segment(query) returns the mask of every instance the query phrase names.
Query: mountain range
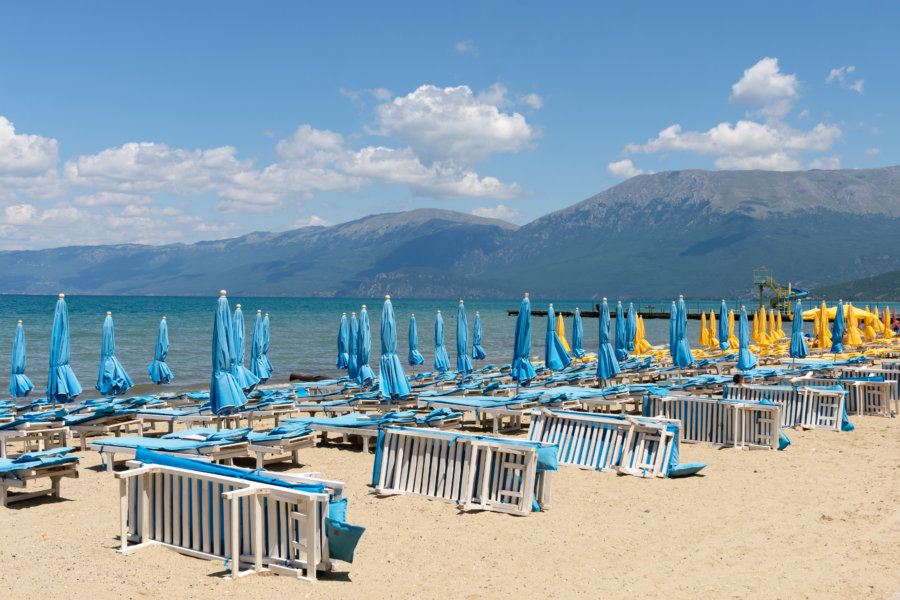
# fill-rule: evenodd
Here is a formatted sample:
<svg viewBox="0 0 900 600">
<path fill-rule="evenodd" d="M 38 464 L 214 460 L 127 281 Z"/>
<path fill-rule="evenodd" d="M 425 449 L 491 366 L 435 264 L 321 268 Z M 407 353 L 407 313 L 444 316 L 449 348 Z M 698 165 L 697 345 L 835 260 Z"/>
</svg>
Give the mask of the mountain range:
<svg viewBox="0 0 900 600">
<path fill-rule="evenodd" d="M 811 289 L 900 269 L 900 254 L 893 251 L 900 222 L 900 166 L 874 169 L 790 172 L 684 170 L 637 176 L 567 208 L 547 214 L 523 226 L 447 210 L 431 209 L 376 215 L 332 226 L 303 228 L 279 233 L 254 233 L 236 238 L 195 244 L 78 246 L 35 251 L 0 251 L 2 293 L 152 295 L 214 295 L 221 287 L 241 296 L 366 297 L 387 293 L 409 297 L 520 297 L 523 291 L 547 298 L 667 298 L 682 294 L 692 298 L 753 297 L 753 269 L 762 265 L 771 269 L 780 283 Z"/>
</svg>

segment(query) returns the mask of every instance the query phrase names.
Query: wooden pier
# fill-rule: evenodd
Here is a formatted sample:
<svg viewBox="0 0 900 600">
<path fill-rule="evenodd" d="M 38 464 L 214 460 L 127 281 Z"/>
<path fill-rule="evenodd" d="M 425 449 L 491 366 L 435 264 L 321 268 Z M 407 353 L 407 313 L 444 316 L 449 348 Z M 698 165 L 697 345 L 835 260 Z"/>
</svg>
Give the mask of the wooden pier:
<svg viewBox="0 0 900 600">
<path fill-rule="evenodd" d="M 638 315 L 645 319 L 670 319 L 670 314 L 669 310 L 663 311 L 654 310 L 656 307 L 648 307 L 644 311 L 640 308 L 636 309 Z M 708 311 L 691 310 L 687 309 L 687 319 L 700 320 L 702 315 L 710 316 Z M 583 318 L 600 318 L 599 306 L 597 310 L 582 310 L 580 313 Z M 554 310 L 555 314 L 567 317 L 574 316 L 574 311 L 566 310 Z M 532 316 L 538 317 L 547 315 L 547 310 L 533 310 L 531 312 Z M 518 316 L 519 310 L 517 309 L 507 309 L 508 316 Z M 782 321 L 787 322 L 792 321 L 792 317 L 786 313 L 782 313 Z M 616 310 L 610 310 L 610 319 L 616 319 Z M 753 316 L 753 312 L 748 312 L 748 317 L 752 320 Z M 739 311 L 735 311 L 735 319 L 739 318 Z M 714 310 L 717 320 L 719 317 L 718 311 Z"/>
</svg>

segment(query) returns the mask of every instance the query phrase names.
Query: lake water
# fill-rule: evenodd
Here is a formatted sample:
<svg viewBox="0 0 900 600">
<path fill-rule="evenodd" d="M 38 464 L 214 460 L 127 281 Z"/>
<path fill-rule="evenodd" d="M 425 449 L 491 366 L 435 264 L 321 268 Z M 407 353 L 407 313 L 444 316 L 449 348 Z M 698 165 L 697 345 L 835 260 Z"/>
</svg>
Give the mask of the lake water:
<svg viewBox="0 0 900 600">
<path fill-rule="evenodd" d="M 116 355 L 136 385 L 128 394 L 208 389 L 211 370 L 211 335 L 217 298 L 178 297 L 66 296 L 70 324 L 71 364 L 84 390 L 82 398 L 94 397 L 105 312 L 112 311 L 116 336 Z M 274 367 L 272 383 L 286 382 L 292 371 L 338 377 L 342 375 L 335 367 L 337 333 L 341 312 L 359 311 L 363 304 L 367 304 L 373 337 L 371 365 L 377 374 L 380 351 L 380 323 L 383 298 L 351 299 L 256 298 L 228 297 L 232 310 L 240 302 L 246 322 L 246 358 L 249 363 L 252 328 L 257 309 L 270 313 L 271 347 L 268 355 Z M 18 318 L 23 320 L 27 346 L 27 374 L 36 387 L 32 394 L 43 397 L 47 379 L 50 336 L 56 296 L 0 296 L 0 335 L 7 335 L 7 342 L 0 344 L 0 365 L 9 373 L 13 336 Z M 409 375 L 433 369 L 433 325 L 436 310 L 442 310 L 445 326 L 445 345 L 455 367 L 457 299 L 407 299 L 394 297 L 392 301 L 398 324 L 398 353 Z M 488 356 L 479 366 L 490 363 L 500 365 L 511 362 L 515 320 L 506 310 L 519 308 L 519 301 L 507 300 L 466 300 L 470 344 L 475 311 L 480 311 L 484 333 L 483 344 Z M 152 363 L 159 320 L 163 315 L 167 317 L 170 345 L 167 363 L 176 377 L 170 385 L 157 387 L 149 379 L 147 366 Z M 413 312 L 417 320 L 420 351 L 427 361 L 420 367 L 406 367 L 408 321 Z M 593 301 L 532 298 L 532 310 L 545 310 L 551 301 L 556 310 L 592 309 Z M 654 345 L 668 344 L 668 321 L 664 319 L 645 319 L 646 338 Z M 542 358 L 547 317 L 533 317 L 531 356 Z M 598 319 L 584 319 L 584 350 L 596 353 L 598 341 Z M 671 301 L 635 301 L 635 306 L 667 311 Z M 688 320 L 688 341 L 696 348 L 699 334 L 699 321 Z M 687 302 L 689 310 L 718 310 L 719 302 Z M 1 378 L 0 398 L 8 397 L 8 376 Z M 565 318 L 567 336 L 571 341 L 572 317 Z M 729 308 L 739 309 L 739 303 L 729 303 Z M 900 305 L 888 304 L 892 310 Z"/>
</svg>

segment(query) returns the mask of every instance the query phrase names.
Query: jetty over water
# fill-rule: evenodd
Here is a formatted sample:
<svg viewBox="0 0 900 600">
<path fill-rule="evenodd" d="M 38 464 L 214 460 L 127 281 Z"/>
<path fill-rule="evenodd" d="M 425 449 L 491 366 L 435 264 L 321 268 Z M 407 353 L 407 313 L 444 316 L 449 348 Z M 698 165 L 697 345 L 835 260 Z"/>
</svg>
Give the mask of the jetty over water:
<svg viewBox="0 0 900 600">
<path fill-rule="evenodd" d="M 670 311 L 668 306 L 664 307 L 664 310 L 660 310 L 661 307 L 653 305 L 635 306 L 638 315 L 645 319 L 670 319 Z M 688 308 L 687 313 L 687 319 L 699 320 L 704 313 L 708 318 L 709 310 L 692 309 Z M 599 318 L 600 310 L 599 304 L 595 304 L 592 310 L 581 310 L 580 315 L 584 318 Z M 574 311 L 554 309 L 555 314 L 569 317 L 574 315 Z M 547 310 L 540 310 L 532 309 L 531 314 L 538 317 L 547 315 Z M 517 309 L 507 309 L 508 316 L 518 316 L 519 310 Z M 792 321 L 792 316 L 782 312 L 782 319 L 788 322 Z M 616 319 L 617 310 L 610 309 L 610 319 Z M 718 318 L 718 310 L 713 309 L 717 318 Z M 736 318 L 739 311 L 736 311 Z"/>
</svg>

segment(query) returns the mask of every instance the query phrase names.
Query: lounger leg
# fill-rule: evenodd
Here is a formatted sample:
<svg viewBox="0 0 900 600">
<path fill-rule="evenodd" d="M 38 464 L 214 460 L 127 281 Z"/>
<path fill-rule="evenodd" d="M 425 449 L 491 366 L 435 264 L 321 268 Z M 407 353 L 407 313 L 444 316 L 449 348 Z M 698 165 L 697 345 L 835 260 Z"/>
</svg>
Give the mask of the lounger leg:
<svg viewBox="0 0 900 600">
<path fill-rule="evenodd" d="M 115 454 L 111 452 L 106 453 L 107 459 L 106 470 L 110 473 L 114 471 L 114 464 Z"/>
<path fill-rule="evenodd" d="M 294 464 L 298 466 L 300 465 L 299 453 L 299 449 L 295 449 L 292 453 L 293 461 Z"/>
</svg>

